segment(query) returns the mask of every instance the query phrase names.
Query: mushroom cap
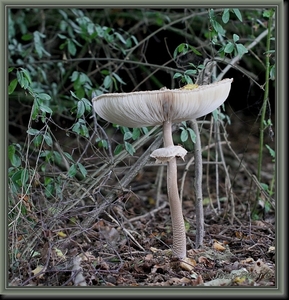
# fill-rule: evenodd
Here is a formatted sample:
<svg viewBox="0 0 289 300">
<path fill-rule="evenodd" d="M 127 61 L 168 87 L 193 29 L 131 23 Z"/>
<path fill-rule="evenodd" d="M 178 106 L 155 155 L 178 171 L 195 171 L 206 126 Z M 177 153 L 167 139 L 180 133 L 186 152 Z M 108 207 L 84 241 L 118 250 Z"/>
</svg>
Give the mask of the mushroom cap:
<svg viewBox="0 0 289 300">
<path fill-rule="evenodd" d="M 151 157 L 156 159 L 156 163 L 163 163 L 167 162 L 171 160 L 175 157 L 180 157 L 184 160 L 185 155 L 187 154 L 187 150 L 180 146 L 167 146 L 169 147 L 160 148 L 153 151 L 150 155 Z"/>
<path fill-rule="evenodd" d="M 178 123 L 184 121 L 197 118 L 205 115 L 213 111 L 225 101 L 229 94 L 231 87 L 231 83 L 234 79 L 226 79 L 207 85 L 202 85 L 192 90 L 182 89 L 165 89 L 149 91 L 145 91 L 126 93 L 117 93 L 103 94 L 92 99 L 94 110 L 100 117 L 112 123 L 127 127 L 143 127 L 160 125 L 167 121 L 174 123 Z"/>
</svg>

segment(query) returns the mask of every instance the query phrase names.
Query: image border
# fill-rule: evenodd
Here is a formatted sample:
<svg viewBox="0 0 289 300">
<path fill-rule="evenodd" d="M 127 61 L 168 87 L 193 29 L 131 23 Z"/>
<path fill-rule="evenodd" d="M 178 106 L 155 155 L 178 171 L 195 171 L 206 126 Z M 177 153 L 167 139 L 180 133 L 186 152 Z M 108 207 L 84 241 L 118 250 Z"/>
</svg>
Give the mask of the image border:
<svg viewBox="0 0 289 300">
<path fill-rule="evenodd" d="M 4 107 L 1 111 L 1 135 L 2 143 L 0 159 L 2 168 L 1 190 L 3 194 L 1 198 L 1 226 L 0 230 L 2 242 L 0 248 L 1 275 L 0 286 L 0 295 L 26 298 L 41 297 L 45 298 L 54 295 L 72 298 L 81 296 L 83 298 L 91 296 L 103 298 L 117 296 L 117 298 L 153 297 L 180 298 L 192 298 L 197 296 L 201 298 L 215 297 L 230 298 L 242 298 L 246 296 L 268 298 L 284 298 L 287 294 L 287 235 L 285 231 L 287 227 L 287 190 L 285 180 L 287 181 L 287 142 L 287 119 L 286 114 L 288 101 L 286 87 L 288 78 L 285 73 L 285 67 L 287 67 L 287 54 L 285 29 L 287 28 L 286 19 L 288 15 L 288 5 L 282 1 L 213 1 L 177 1 L 178 5 L 175 5 L 176 1 L 155 1 L 147 0 L 135 5 L 136 1 L 84 1 L 80 6 L 78 1 L 47 1 L 46 5 L 44 1 L 29 1 L 29 4 L 25 4 L 21 1 L 10 0 L 0 1 L 0 7 L 1 19 L 4 23 L 1 30 L 1 36 L 5 42 L 1 54 L 2 77 L 0 81 L 4 102 Z M 43 6 L 48 8 L 73 7 L 85 8 L 92 7 L 100 8 L 111 7 L 153 7 L 158 8 L 167 7 L 183 8 L 188 6 L 203 7 L 222 7 L 226 8 L 233 7 L 237 8 L 248 7 L 267 7 L 271 6 L 276 8 L 276 73 L 276 105 L 275 116 L 276 166 L 276 245 L 276 287 L 209 287 L 108 287 L 89 287 L 85 288 L 77 287 L 72 288 L 62 287 L 8 287 L 6 280 L 8 272 L 7 248 L 7 190 L 8 186 L 7 177 L 7 153 L 8 143 L 7 139 L 8 121 L 8 88 L 7 37 L 7 8 L 31 7 Z"/>
</svg>

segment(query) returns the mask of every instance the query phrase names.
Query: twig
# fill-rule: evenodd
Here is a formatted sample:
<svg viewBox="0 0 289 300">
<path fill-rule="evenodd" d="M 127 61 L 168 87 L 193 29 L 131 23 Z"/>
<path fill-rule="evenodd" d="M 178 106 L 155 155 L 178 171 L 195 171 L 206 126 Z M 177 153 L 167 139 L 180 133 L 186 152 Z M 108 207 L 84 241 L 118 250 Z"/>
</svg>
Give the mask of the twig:
<svg viewBox="0 0 289 300">
<path fill-rule="evenodd" d="M 119 226 L 124 230 L 124 231 L 131 239 L 142 251 L 146 251 L 145 250 L 135 239 L 128 230 L 121 225 L 117 220 L 108 213 L 105 210 L 104 213 Z"/>
<path fill-rule="evenodd" d="M 226 190 L 227 198 L 231 200 L 230 202 L 231 204 L 231 224 L 233 224 L 233 222 L 235 215 L 235 207 L 234 200 L 230 178 L 226 164 L 223 152 L 223 150 L 220 143 L 220 126 L 217 124 L 223 123 L 218 121 L 216 123 L 216 141 L 218 148 L 218 152 L 219 152 L 226 176 Z"/>
<path fill-rule="evenodd" d="M 188 162 L 189 163 L 186 163 L 184 171 L 182 176 L 180 190 L 180 198 L 182 201 L 183 197 L 184 184 L 185 182 L 186 176 L 189 170 L 190 166 L 193 162 L 195 159 L 194 155 Z M 215 146 L 215 143 L 208 145 L 202 148 L 202 152 L 207 150 Z M 203 162 L 203 164 L 210 164 L 210 162 Z M 226 142 L 221 142 L 221 144 L 226 144 Z"/>
<path fill-rule="evenodd" d="M 162 184 L 163 178 L 164 169 L 164 165 L 161 165 L 158 171 L 157 178 L 157 182 L 158 182 L 157 186 L 156 203 L 156 207 L 159 207 L 161 191 Z"/>
<path fill-rule="evenodd" d="M 129 222 L 133 222 L 138 220 L 141 219 L 148 217 L 148 216 L 151 217 L 156 213 L 161 210 L 165 208 L 168 204 L 168 202 L 164 202 L 161 206 L 159 206 L 151 211 L 143 215 L 139 216 L 129 219 Z"/>
<path fill-rule="evenodd" d="M 203 245 L 204 231 L 204 218 L 203 207 L 202 184 L 202 177 L 203 173 L 202 162 L 202 155 L 200 135 L 197 123 L 194 119 L 188 122 L 196 134 L 195 151 L 195 182 L 194 184 L 195 188 L 195 192 L 196 200 L 195 198 L 196 220 L 196 241 L 195 239 L 196 248 L 198 248 Z"/>
</svg>

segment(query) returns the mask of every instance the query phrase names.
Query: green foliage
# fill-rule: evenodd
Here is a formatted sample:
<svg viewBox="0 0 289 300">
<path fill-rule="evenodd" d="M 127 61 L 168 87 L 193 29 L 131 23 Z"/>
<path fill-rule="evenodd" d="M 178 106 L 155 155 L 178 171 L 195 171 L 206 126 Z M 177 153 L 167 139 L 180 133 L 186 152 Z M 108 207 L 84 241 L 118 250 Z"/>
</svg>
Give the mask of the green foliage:
<svg viewBox="0 0 289 300">
<path fill-rule="evenodd" d="M 181 133 L 180 138 L 183 143 L 187 141 L 188 141 L 189 137 L 194 144 L 196 141 L 196 134 L 193 130 L 192 128 L 188 127 L 186 122 L 182 122 L 182 125 L 184 125 L 180 127 Z"/>
<path fill-rule="evenodd" d="M 115 156 L 116 155 L 120 153 L 121 151 L 125 149 L 130 155 L 133 155 L 135 152 L 136 151 L 133 145 L 130 141 L 136 141 L 140 137 L 142 133 L 145 134 L 149 133 L 148 132 L 148 130 L 146 127 L 138 128 L 132 128 L 132 129 L 122 126 L 117 126 L 121 131 L 123 135 L 123 144 L 118 144 L 114 151 Z"/>
</svg>

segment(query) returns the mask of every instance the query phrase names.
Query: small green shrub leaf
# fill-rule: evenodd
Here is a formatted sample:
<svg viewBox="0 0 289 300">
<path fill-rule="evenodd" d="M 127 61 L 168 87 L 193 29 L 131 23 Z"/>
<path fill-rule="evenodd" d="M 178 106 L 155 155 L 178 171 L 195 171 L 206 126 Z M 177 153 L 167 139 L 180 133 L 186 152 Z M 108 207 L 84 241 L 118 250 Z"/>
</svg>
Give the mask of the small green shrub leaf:
<svg viewBox="0 0 289 300">
<path fill-rule="evenodd" d="M 23 168 L 25 169 L 22 169 L 20 178 L 21 184 L 21 185 L 23 188 L 26 184 L 29 178 L 29 170 L 27 168 Z"/>
<path fill-rule="evenodd" d="M 80 171 L 84 178 L 85 178 L 87 174 L 87 170 L 85 168 L 81 163 L 77 163 L 77 165 Z"/>
<path fill-rule="evenodd" d="M 190 137 L 194 144 L 195 142 L 196 144 L 196 134 L 192 128 L 188 128 L 188 131 L 190 135 Z"/>
<path fill-rule="evenodd" d="M 125 132 L 123 139 L 126 140 L 127 140 L 131 139 L 133 135 L 132 134 L 130 131 L 126 131 L 128 132 Z"/>
<path fill-rule="evenodd" d="M 52 114 L 53 112 L 51 108 L 45 105 L 41 104 L 39 105 L 39 109 L 43 112 L 47 113 Z"/>
<path fill-rule="evenodd" d="M 229 9 L 225 9 L 222 15 L 222 20 L 224 24 L 225 22 L 225 24 L 229 21 L 230 17 L 230 14 Z"/>
<path fill-rule="evenodd" d="M 105 78 L 103 83 L 105 88 L 108 89 L 112 84 L 112 80 L 110 76 L 108 74 Z"/>
<path fill-rule="evenodd" d="M 189 137 L 188 132 L 186 129 L 183 129 L 181 133 L 180 138 L 182 142 L 186 142 L 188 139 L 188 135 Z"/>
<path fill-rule="evenodd" d="M 40 131 L 36 129 L 31 128 L 30 127 L 27 131 L 28 134 L 32 135 L 36 135 L 40 133 Z"/>
<path fill-rule="evenodd" d="M 239 56 L 243 56 L 244 54 L 248 52 L 248 51 L 244 45 L 240 44 L 236 44 L 237 51 Z"/>
<path fill-rule="evenodd" d="M 232 53 L 234 50 L 234 44 L 230 42 L 227 42 L 229 43 L 225 46 L 224 51 L 226 53 Z"/>
<path fill-rule="evenodd" d="M 38 96 L 38 98 L 44 101 L 49 101 L 51 98 L 51 96 L 45 93 L 39 93 Z"/>
<path fill-rule="evenodd" d="M 13 93 L 18 83 L 18 81 L 16 78 L 12 80 L 9 85 L 8 89 L 8 93 L 9 95 Z"/>
<path fill-rule="evenodd" d="M 85 113 L 85 106 L 83 102 L 84 101 L 78 101 L 77 106 L 77 113 L 76 117 L 79 118 Z"/>
<path fill-rule="evenodd" d="M 118 155 L 124 148 L 122 144 L 118 144 L 120 145 L 117 145 L 114 151 L 114 155 Z"/>
<path fill-rule="evenodd" d="M 235 14 L 239 20 L 241 23 L 242 21 L 242 17 L 241 13 L 239 9 L 232 9 Z"/>
<path fill-rule="evenodd" d="M 76 52 L 76 50 L 77 50 L 75 45 L 73 41 L 70 39 L 67 40 L 68 49 L 69 53 L 73 56 L 75 56 Z"/>
<path fill-rule="evenodd" d="M 47 132 L 47 133 L 43 135 L 43 137 L 47 145 L 51 147 L 53 144 L 53 142 L 50 134 Z"/>
<path fill-rule="evenodd" d="M 68 171 L 68 177 L 74 177 L 75 176 L 77 172 L 77 168 L 75 164 L 71 165 L 71 166 Z"/>
<path fill-rule="evenodd" d="M 16 153 L 16 149 L 14 145 L 9 145 L 8 148 L 8 157 L 12 165 L 13 166 L 17 168 L 21 165 L 21 158 Z"/>
<path fill-rule="evenodd" d="M 127 142 L 124 142 L 125 148 L 127 152 L 131 155 L 133 155 L 135 153 L 135 149 L 134 149 L 133 145 Z"/>
</svg>

